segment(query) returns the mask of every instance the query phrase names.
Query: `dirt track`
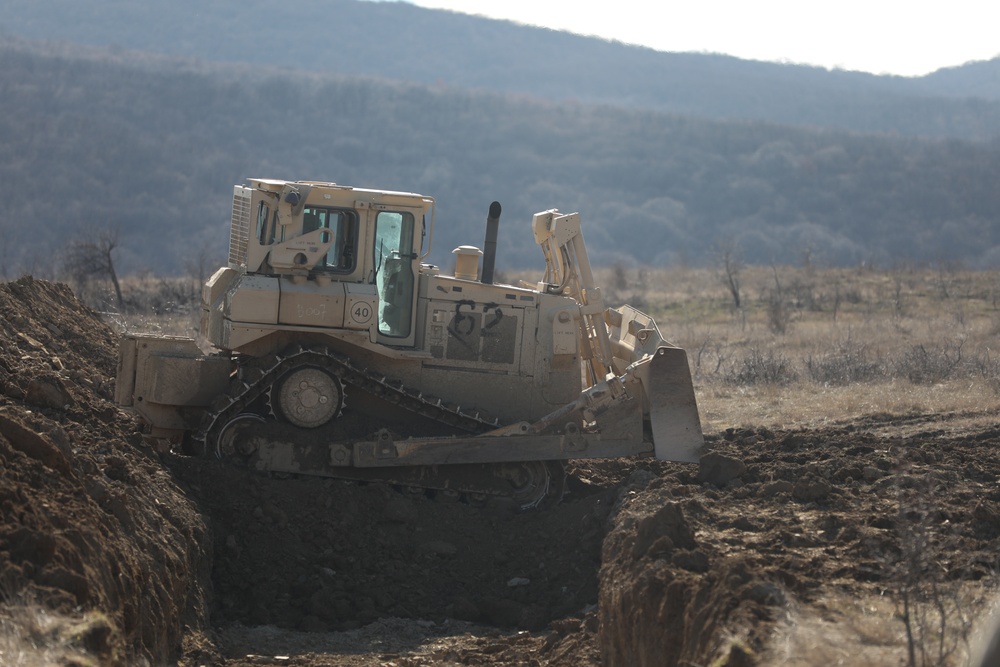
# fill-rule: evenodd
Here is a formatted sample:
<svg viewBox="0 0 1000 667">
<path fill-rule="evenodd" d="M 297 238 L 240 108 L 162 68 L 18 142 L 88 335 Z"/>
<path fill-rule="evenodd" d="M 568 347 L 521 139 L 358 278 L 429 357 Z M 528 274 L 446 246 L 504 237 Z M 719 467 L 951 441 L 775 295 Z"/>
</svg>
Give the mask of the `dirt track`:
<svg viewBox="0 0 1000 667">
<path fill-rule="evenodd" d="M 324 480 L 265 477 L 220 464 L 155 452 L 141 444 L 131 420 L 112 404 L 117 337 L 63 287 L 27 278 L 0 286 L 0 504 L 0 588 L 8 607 L 32 602 L 88 622 L 68 643 L 108 664 L 200 664 L 381 665 L 481 664 L 492 665 L 705 664 L 722 654 L 733 664 L 752 664 L 791 602 L 822 610 L 831 595 L 895 594 L 908 571 L 953 582 L 986 579 L 1000 566 L 999 430 L 965 426 L 964 415 L 878 415 L 822 430 L 730 432 L 710 435 L 713 454 L 698 466 L 627 460 L 571 465 L 567 501 L 549 511 L 517 514 L 502 505 L 479 507 L 403 495 L 391 489 Z M 917 543 L 923 544 L 926 561 L 909 560 Z"/>
</svg>

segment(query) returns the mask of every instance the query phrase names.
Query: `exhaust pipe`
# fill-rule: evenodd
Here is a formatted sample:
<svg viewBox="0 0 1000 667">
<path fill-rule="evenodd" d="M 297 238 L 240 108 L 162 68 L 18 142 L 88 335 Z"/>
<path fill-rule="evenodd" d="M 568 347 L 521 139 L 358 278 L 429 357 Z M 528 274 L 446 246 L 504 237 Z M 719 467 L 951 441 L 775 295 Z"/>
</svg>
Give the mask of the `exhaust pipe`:
<svg viewBox="0 0 1000 667">
<path fill-rule="evenodd" d="M 499 220 L 501 213 L 501 206 L 499 202 L 495 201 L 491 203 L 487 220 L 486 235 L 484 245 L 483 266 L 481 278 L 481 284 L 493 284 L 493 280 L 496 255 L 496 247 L 498 232 Z"/>
</svg>

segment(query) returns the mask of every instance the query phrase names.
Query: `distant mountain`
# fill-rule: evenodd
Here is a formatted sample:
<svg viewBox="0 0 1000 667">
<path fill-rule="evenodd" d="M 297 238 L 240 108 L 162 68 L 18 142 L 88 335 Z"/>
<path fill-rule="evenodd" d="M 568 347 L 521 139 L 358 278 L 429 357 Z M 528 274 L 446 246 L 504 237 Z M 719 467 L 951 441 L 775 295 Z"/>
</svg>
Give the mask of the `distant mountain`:
<svg viewBox="0 0 1000 667">
<path fill-rule="evenodd" d="M 1000 100 L 1000 56 L 987 61 L 973 62 L 957 67 L 944 68 L 914 81 L 918 88 L 935 95 L 946 95 L 956 97 L 977 98 L 985 100 Z"/>
<path fill-rule="evenodd" d="M 450 12 L 425 9 L 401 2 L 362 2 L 355 0 L 173 0 L 168 3 L 133 2 L 128 0 L 2 0 L 0 34 L 173 55 L 204 61 L 254 64 L 467 89 L 523 94 L 550 100 L 650 110 L 723 120 L 755 120 L 806 127 L 825 127 L 859 132 L 984 141 L 1000 136 L 1000 60 L 967 65 L 915 79 L 747 61 L 721 55 L 663 53 L 639 47 Z"/>
<path fill-rule="evenodd" d="M 1000 259 L 1000 141 L 929 140 L 826 129 L 796 128 L 755 121 L 720 121 L 649 110 L 360 77 L 298 71 L 255 64 L 220 64 L 125 51 L 8 40 L 0 43 L 0 139 L 7 156 L 0 164 L 5 206 L 0 207 L 0 277 L 24 271 L 59 276 L 59 251 L 68 241 L 110 226 L 120 229 L 119 259 L 125 272 L 147 267 L 160 274 L 182 274 L 194 259 L 214 251 L 220 263 L 225 253 L 232 185 L 250 177 L 327 180 L 350 185 L 416 191 L 438 199 L 433 261 L 450 266 L 452 248 L 465 243 L 481 244 L 488 203 L 496 198 L 503 203 L 498 270 L 541 265 L 529 228 L 530 214 L 550 208 L 580 212 L 595 263 L 711 263 L 720 244 L 737 244 L 748 262 L 796 262 L 805 251 L 820 263 L 960 262 L 972 266 L 995 266 Z"/>
</svg>

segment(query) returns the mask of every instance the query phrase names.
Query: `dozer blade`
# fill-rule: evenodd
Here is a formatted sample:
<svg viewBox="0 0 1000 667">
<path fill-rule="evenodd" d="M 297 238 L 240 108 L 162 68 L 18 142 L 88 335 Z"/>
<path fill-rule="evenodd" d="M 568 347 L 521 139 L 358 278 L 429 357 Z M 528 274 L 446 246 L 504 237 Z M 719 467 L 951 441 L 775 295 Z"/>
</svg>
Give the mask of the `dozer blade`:
<svg viewBox="0 0 1000 667">
<path fill-rule="evenodd" d="M 679 348 L 659 347 L 649 363 L 646 391 L 650 406 L 650 420 L 652 428 L 655 454 L 657 459 L 681 462 L 697 462 L 702 454 L 704 444 L 692 381 L 685 351 Z"/>
</svg>

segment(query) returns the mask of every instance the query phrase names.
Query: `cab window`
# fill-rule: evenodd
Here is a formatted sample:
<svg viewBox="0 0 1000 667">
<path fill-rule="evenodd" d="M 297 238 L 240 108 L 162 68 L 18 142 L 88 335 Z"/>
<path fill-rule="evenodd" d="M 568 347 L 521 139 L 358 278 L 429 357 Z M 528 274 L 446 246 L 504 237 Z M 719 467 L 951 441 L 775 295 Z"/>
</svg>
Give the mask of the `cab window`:
<svg viewBox="0 0 1000 667">
<path fill-rule="evenodd" d="M 379 332 L 387 336 L 405 338 L 410 334 L 414 283 L 413 262 L 415 258 L 413 251 L 414 217 L 409 212 L 378 212 L 375 229 L 374 262 L 376 269 L 376 282 L 379 299 Z"/>
<path fill-rule="evenodd" d="M 276 218 L 269 221 L 270 211 L 268 204 L 262 201 L 259 205 L 256 230 L 256 237 L 261 245 L 270 245 L 274 240 L 274 231 Z"/>
<path fill-rule="evenodd" d="M 316 265 L 316 269 L 348 273 L 354 270 L 356 262 L 357 224 L 357 214 L 352 210 L 314 207 L 303 209 L 303 235 L 319 229 L 330 229 L 333 235 L 333 244 L 324 259 Z"/>
</svg>

